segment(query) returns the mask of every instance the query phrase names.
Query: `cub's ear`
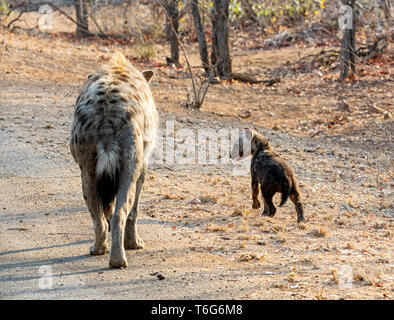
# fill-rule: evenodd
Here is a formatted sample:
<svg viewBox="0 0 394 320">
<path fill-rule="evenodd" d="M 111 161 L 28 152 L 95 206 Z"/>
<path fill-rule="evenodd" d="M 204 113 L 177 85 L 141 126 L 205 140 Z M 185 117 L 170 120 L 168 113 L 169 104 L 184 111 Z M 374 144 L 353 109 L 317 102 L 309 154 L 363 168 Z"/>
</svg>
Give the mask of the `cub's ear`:
<svg viewBox="0 0 394 320">
<path fill-rule="evenodd" d="M 154 74 L 155 73 L 151 70 L 146 70 L 142 72 L 142 74 L 148 84 L 149 84 L 150 81 Z"/>
</svg>

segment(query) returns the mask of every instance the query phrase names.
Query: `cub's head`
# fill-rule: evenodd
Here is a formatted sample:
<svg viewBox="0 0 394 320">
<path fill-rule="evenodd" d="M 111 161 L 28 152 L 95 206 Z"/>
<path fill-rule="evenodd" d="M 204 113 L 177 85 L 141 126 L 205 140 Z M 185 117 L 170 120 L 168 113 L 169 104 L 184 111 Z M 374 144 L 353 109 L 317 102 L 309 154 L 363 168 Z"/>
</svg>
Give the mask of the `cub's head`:
<svg viewBox="0 0 394 320">
<path fill-rule="evenodd" d="M 245 128 L 240 134 L 237 140 L 234 145 L 230 154 L 230 158 L 236 160 L 240 160 L 250 155 L 254 155 L 256 151 L 261 150 L 270 150 L 271 148 L 269 141 L 264 137 L 256 131 L 249 128 Z"/>
</svg>

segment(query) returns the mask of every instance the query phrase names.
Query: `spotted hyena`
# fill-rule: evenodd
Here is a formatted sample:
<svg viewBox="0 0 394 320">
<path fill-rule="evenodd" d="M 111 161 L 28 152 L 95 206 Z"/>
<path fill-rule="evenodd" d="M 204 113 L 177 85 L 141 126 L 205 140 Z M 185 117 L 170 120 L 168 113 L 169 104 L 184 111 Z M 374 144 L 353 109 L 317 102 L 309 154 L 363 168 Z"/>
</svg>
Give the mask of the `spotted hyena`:
<svg viewBox="0 0 394 320">
<path fill-rule="evenodd" d="M 82 187 L 83 195 L 94 223 L 95 241 L 89 252 L 93 255 L 100 255 L 105 254 L 108 248 L 108 233 L 110 230 L 112 240 L 109 265 L 113 267 L 127 267 L 125 249 L 142 249 L 144 245 L 137 232 L 138 203 L 150 154 L 153 150 L 158 126 L 158 115 L 152 95 L 148 85 L 153 73 L 152 71 L 138 72 L 122 54 L 118 53 L 112 57 L 111 61 L 99 73 L 89 76 L 76 102 L 72 124 L 70 144 L 71 153 L 81 169 Z"/>
<path fill-rule="evenodd" d="M 251 179 L 253 206 L 254 209 L 260 208 L 260 202 L 258 198 L 260 188 L 264 202 L 264 210 L 262 215 L 267 216 L 274 216 L 277 210 L 272 200 L 273 196 L 278 192 L 282 194 L 280 206 L 284 205 L 289 197 L 295 205 L 298 218 L 296 222 L 305 222 L 299 187 L 293 171 L 289 165 L 276 152 L 272 150 L 269 141 L 256 131 L 246 128 L 239 136 L 238 141 L 236 141 L 230 154 L 230 158 L 235 159 L 242 159 L 250 154 L 252 155 L 251 166 Z"/>
</svg>

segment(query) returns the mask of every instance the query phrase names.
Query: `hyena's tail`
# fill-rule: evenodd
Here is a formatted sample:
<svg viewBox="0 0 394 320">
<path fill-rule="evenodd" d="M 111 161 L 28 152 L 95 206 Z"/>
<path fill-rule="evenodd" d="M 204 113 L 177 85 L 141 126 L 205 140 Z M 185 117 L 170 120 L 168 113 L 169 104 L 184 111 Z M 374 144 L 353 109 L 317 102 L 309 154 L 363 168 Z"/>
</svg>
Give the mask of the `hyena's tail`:
<svg viewBox="0 0 394 320">
<path fill-rule="evenodd" d="M 279 205 L 279 206 L 283 206 L 286 202 L 287 201 L 291 191 L 292 186 L 291 184 L 291 180 L 287 177 L 286 176 L 282 183 L 282 196 L 281 201 Z"/>
<path fill-rule="evenodd" d="M 114 138 L 113 140 L 112 130 L 108 130 L 111 131 L 101 136 L 96 148 L 97 155 L 96 160 L 96 189 L 97 197 L 105 212 L 106 212 L 115 197 L 119 187 L 120 161 L 120 149 L 118 144 Z"/>
</svg>

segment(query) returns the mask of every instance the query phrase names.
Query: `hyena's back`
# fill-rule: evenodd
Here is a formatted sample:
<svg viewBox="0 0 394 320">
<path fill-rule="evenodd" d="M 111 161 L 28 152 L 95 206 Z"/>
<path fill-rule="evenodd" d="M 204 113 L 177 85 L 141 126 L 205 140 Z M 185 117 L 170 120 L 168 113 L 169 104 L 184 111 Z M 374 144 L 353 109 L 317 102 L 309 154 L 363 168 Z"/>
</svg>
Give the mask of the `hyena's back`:
<svg viewBox="0 0 394 320">
<path fill-rule="evenodd" d="M 89 77 L 79 96 L 75 108 L 71 136 L 71 152 L 76 161 L 80 165 L 83 175 L 95 175 L 97 179 L 96 184 L 98 195 L 105 208 L 114 197 L 118 186 L 119 174 L 123 166 L 129 166 L 132 172 L 133 163 L 141 157 L 143 163 L 147 163 L 149 157 L 153 149 L 157 130 L 158 117 L 151 92 L 144 76 L 130 64 L 122 54 L 116 54 L 102 72 L 93 75 Z"/>
</svg>

